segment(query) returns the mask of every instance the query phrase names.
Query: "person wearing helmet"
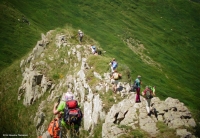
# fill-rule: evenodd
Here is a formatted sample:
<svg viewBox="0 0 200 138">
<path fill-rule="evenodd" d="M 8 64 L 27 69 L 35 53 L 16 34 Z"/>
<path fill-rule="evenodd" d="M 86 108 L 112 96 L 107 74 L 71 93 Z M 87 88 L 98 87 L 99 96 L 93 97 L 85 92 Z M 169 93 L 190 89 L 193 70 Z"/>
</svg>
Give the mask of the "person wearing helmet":
<svg viewBox="0 0 200 138">
<path fill-rule="evenodd" d="M 70 126 L 70 121 L 69 123 L 70 119 L 68 122 L 68 117 L 69 119 L 71 114 L 71 110 L 75 111 L 74 110 L 78 111 L 78 117 L 77 120 L 79 121 L 74 124 L 74 128 L 77 132 L 79 129 L 82 117 L 83 116 L 81 110 L 80 110 L 78 102 L 75 99 L 74 101 L 74 96 L 72 92 L 71 93 L 71 89 L 67 89 L 69 90 L 65 93 L 63 93 L 60 103 L 58 103 L 58 102 L 54 104 L 53 113 L 55 116 L 56 114 L 58 119 L 59 117 L 59 124 L 61 131 L 60 130 L 60 135 L 62 135 L 62 133 L 66 133 L 66 131 Z M 75 107 L 71 109 L 70 106 L 72 106 L 75 105 Z M 74 104 L 70 105 L 69 103 L 71 102 L 76 104 Z"/>
<path fill-rule="evenodd" d="M 54 104 L 53 113 L 56 115 L 58 115 L 58 118 L 61 118 L 64 113 L 64 110 L 66 106 L 66 102 L 69 100 L 73 100 L 74 96 L 70 89 L 67 89 L 69 90 L 65 93 L 63 93 L 60 103 L 56 103 Z M 62 119 L 61 123 L 64 127 L 66 124 Z"/>
<path fill-rule="evenodd" d="M 71 93 L 71 89 L 68 89 L 68 92 L 64 93 L 60 102 L 61 103 L 55 103 L 54 105 L 53 112 L 56 116 L 57 114 L 59 119 L 60 118 L 62 119 L 61 124 L 62 126 L 66 126 L 67 125 L 65 120 L 64 122 L 63 116 L 65 119 L 65 113 L 66 111 L 64 110 L 68 110 L 68 109 L 70 105 L 70 104 L 68 103 L 73 102 L 73 106 L 75 101 L 76 107 L 72 107 L 75 108 L 79 108 L 79 106 L 80 106 L 76 100 L 74 100 L 74 96 L 72 92 Z M 82 113 L 80 113 L 81 115 L 82 118 Z"/>
<path fill-rule="evenodd" d="M 69 92 L 65 93 L 65 101 L 72 100 L 73 100 L 73 96 L 74 97 L 72 92 Z"/>
</svg>

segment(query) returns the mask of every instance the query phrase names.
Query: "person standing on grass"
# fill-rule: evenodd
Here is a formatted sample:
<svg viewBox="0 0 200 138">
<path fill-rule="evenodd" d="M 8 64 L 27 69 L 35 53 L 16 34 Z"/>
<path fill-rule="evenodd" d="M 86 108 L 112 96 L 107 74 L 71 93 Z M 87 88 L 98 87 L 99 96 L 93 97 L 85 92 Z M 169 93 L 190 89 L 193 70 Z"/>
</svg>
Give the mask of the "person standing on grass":
<svg viewBox="0 0 200 138">
<path fill-rule="evenodd" d="M 80 30 L 78 30 L 79 42 L 80 43 L 82 43 L 82 40 L 84 35 L 82 31 Z"/>
<path fill-rule="evenodd" d="M 116 95 L 117 90 L 117 86 L 120 78 L 122 75 L 121 74 L 116 71 L 118 70 L 114 70 L 114 72 L 111 77 L 111 79 L 115 80 L 113 82 L 113 91 Z"/>
<path fill-rule="evenodd" d="M 140 97 L 140 93 L 141 81 L 141 77 L 142 76 L 138 75 L 135 81 L 136 89 L 136 97 L 135 101 L 136 103 L 140 103 L 141 102 Z"/>
</svg>

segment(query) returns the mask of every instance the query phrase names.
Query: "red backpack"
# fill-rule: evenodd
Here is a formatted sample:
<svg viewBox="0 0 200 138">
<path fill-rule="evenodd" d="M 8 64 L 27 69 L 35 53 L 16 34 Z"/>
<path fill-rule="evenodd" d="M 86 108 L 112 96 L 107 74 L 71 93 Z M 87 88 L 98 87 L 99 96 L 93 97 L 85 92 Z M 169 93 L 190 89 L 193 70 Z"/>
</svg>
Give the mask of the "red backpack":
<svg viewBox="0 0 200 138">
<path fill-rule="evenodd" d="M 82 112 L 81 111 L 78 107 L 78 102 L 75 100 L 70 100 L 66 102 L 66 108 L 64 110 L 64 121 L 67 123 L 71 123 L 69 124 L 73 123 L 75 124 L 77 123 L 81 120 L 82 116 Z"/>
<path fill-rule="evenodd" d="M 66 102 L 66 106 L 69 108 L 67 109 L 71 109 L 78 108 L 78 104 L 76 100 L 69 100 Z"/>
</svg>

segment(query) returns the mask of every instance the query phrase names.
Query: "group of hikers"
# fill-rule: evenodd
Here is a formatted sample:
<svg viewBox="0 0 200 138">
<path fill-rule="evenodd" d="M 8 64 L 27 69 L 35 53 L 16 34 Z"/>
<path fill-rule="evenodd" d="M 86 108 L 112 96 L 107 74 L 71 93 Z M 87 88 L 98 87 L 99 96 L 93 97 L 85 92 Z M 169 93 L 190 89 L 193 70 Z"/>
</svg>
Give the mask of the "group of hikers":
<svg viewBox="0 0 200 138">
<path fill-rule="evenodd" d="M 113 58 L 111 62 L 109 64 L 111 67 L 111 76 L 110 74 L 111 81 L 113 85 L 113 91 L 116 95 L 118 83 L 119 81 L 122 76 L 122 74 L 118 73 L 117 70 L 118 64 L 115 58 Z M 147 115 L 151 116 L 151 108 L 150 110 L 151 104 L 151 100 L 155 95 L 155 91 L 156 87 L 155 86 L 151 87 L 153 86 L 146 86 L 146 87 L 142 93 L 142 94 L 144 97 L 146 101 L 146 103 Z M 135 102 L 135 103 L 139 103 L 141 102 L 140 97 L 140 90 L 142 82 L 141 80 L 141 76 L 139 75 L 138 75 L 134 82 L 134 84 L 133 84 L 131 89 L 134 91 L 136 91 Z"/>
<path fill-rule="evenodd" d="M 117 71 L 118 63 L 114 57 L 111 62 L 110 60 L 109 66 L 110 65 L 111 72 L 110 77 L 112 85 L 113 84 L 112 88 L 114 93 L 116 94 L 117 92 L 117 88 L 119 80 L 122 78 L 122 74 L 121 74 Z M 155 95 L 155 91 L 156 87 L 154 86 L 145 86 L 147 87 L 143 90 L 142 95 L 144 96 L 146 103 L 146 105 L 147 115 L 150 116 L 152 110 L 150 109 L 151 105 L 151 100 Z M 141 80 L 141 76 L 139 75 L 138 75 L 134 82 L 134 84 L 132 86 L 132 91 L 133 89 L 136 93 L 135 99 L 135 103 L 139 103 L 141 102 L 140 97 L 140 90 L 142 82 Z M 98 55 L 97 49 L 95 45 L 92 44 L 90 48 L 91 48 L 91 50 L 92 54 L 97 55 Z M 84 35 L 79 35 L 83 32 L 79 30 L 78 32 L 79 36 L 79 40 L 81 44 L 83 36 Z"/>
<path fill-rule="evenodd" d="M 92 53 L 92 54 L 96 55 L 100 55 L 101 53 L 101 51 L 98 51 L 96 46 L 93 44 L 92 44 L 90 48 Z M 79 42 L 81 45 L 83 40 L 84 34 L 81 30 L 78 30 L 78 36 Z"/>
<path fill-rule="evenodd" d="M 62 98 L 59 98 L 58 102 L 55 103 L 53 109 L 53 114 L 57 116 L 51 121 L 48 127 L 48 130 L 39 138 L 60 138 L 65 137 L 61 134 L 66 134 L 67 130 L 70 130 L 73 126 L 74 132 L 78 132 L 78 130 L 80 126 L 83 115 L 81 111 L 80 106 L 78 102 L 75 98 L 73 94 L 71 89 L 67 89 L 69 90 L 65 93 L 63 93 Z M 122 74 L 121 74 L 117 71 L 118 63 L 114 57 L 110 62 L 109 64 L 111 71 L 110 75 L 111 83 L 113 84 L 112 88 L 114 93 L 116 94 L 117 93 L 117 89 L 118 83 L 122 76 Z M 146 86 L 145 90 L 142 93 L 146 100 L 146 105 L 147 113 L 149 116 L 151 111 L 150 108 L 151 100 L 155 94 L 155 86 L 151 87 L 152 86 Z M 136 90 L 135 103 L 139 103 L 141 102 L 140 97 L 140 90 L 142 82 L 141 80 L 141 76 L 139 74 L 133 83 L 132 90 Z M 82 31 L 78 29 L 79 43 L 82 43 L 82 40 L 84 35 Z M 91 50 L 92 54 L 97 55 L 98 55 L 95 45 L 91 45 Z"/>
<path fill-rule="evenodd" d="M 153 96 L 157 95 L 155 93 L 156 88 L 155 86 L 151 87 L 153 86 L 146 86 L 146 87 L 142 93 L 142 94 L 144 97 L 146 102 L 146 106 L 147 114 L 149 117 L 151 114 L 151 109 L 150 111 L 151 103 L 151 98 L 152 100 Z M 142 82 L 141 80 L 141 76 L 139 75 L 138 75 L 134 82 L 133 86 L 132 87 L 133 91 L 135 88 L 136 92 L 135 103 L 139 103 L 141 102 L 140 97 L 140 90 Z"/>
</svg>

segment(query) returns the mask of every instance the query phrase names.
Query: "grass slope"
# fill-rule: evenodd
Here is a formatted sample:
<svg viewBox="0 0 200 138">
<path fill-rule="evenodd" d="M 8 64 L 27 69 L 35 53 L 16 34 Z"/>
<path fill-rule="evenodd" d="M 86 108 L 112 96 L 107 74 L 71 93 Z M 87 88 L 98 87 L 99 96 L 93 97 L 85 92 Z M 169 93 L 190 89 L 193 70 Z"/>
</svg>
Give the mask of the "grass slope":
<svg viewBox="0 0 200 138">
<path fill-rule="evenodd" d="M 94 1 L 86 0 L 82 1 L 78 0 L 68 1 L 62 0 L 56 1 L 46 0 L 24 1 L 14 0 L 10 1 L 2 0 L 0 2 L 1 11 L 0 18 L 0 28 L 1 32 L 0 39 L 0 64 L 1 76 L 18 69 L 19 64 L 15 64 L 8 68 L 7 67 L 13 63 L 15 59 L 19 59 L 32 49 L 36 42 L 40 37 L 40 33 L 44 33 L 51 29 L 58 27 L 63 27 L 66 23 L 71 25 L 74 29 L 81 29 L 88 35 L 99 42 L 102 48 L 106 51 L 107 56 L 114 57 L 122 64 L 126 64 L 131 69 L 132 81 L 138 74 L 142 75 L 143 84 L 142 88 L 149 84 L 157 86 L 157 95 L 163 99 L 169 96 L 176 98 L 183 102 L 197 115 L 200 108 L 198 92 L 200 88 L 199 84 L 200 80 L 199 62 L 200 58 L 199 51 L 200 53 L 200 4 L 191 1 L 181 0 L 155 0 L 151 1 L 147 0 L 130 0 L 125 2 L 122 0 L 92 0 Z M 161 69 L 144 63 L 139 55 L 130 50 L 124 41 L 132 39 L 138 40 L 146 49 L 142 52 L 153 60 L 161 65 Z M 7 92 L 5 96 L 9 97 L 9 94 L 17 93 L 16 92 L 19 81 L 13 89 L 0 90 L 4 93 Z M 7 82 L 1 79 L 1 84 L 3 88 L 9 83 L 15 82 L 11 75 Z M 30 22 L 30 26 L 27 22 L 22 22 L 24 18 Z M 135 43 L 130 44 L 136 47 Z M 14 95 L 12 100 L 15 100 Z"/>
</svg>

